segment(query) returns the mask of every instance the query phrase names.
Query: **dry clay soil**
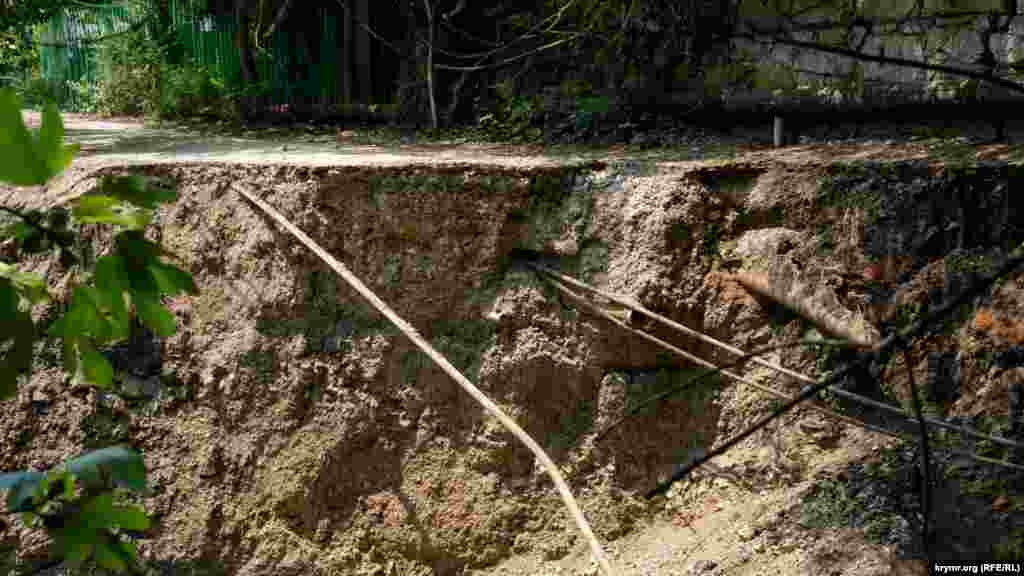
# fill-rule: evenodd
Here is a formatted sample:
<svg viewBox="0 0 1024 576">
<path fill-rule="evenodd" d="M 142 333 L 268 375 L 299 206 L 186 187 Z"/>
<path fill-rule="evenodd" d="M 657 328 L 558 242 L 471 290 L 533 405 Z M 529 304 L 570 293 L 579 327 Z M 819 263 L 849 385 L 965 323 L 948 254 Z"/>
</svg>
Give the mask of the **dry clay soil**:
<svg viewBox="0 0 1024 576">
<path fill-rule="evenodd" d="M 612 324 L 583 313 L 516 260 L 525 253 L 743 349 L 795 339 L 807 328 L 794 318 L 773 325 L 766 305 L 749 294 L 724 270 L 786 274 L 821 288 L 814 296 L 838 317 L 877 337 L 858 299 L 867 263 L 857 207 L 818 212 L 814 199 L 830 162 L 916 160 L 925 172 L 942 163 L 940 143 L 854 142 L 764 150 L 745 148 L 726 161 L 625 150 L 583 152 L 459 145 L 382 146 L 202 138 L 127 122 L 106 122 L 68 116 L 67 139 L 82 143 L 83 155 L 60 181 L 41 193 L 9 192 L 8 198 L 50 205 L 90 190 L 94 176 L 132 165 L 178 186 L 179 200 L 159 212 L 154 235 L 194 274 L 202 294 L 167 302 L 179 319 L 179 334 L 160 343 L 161 376 L 143 395 L 66 389 L 58 358 L 41 350 L 39 371 L 5 407 L 0 443 L 5 469 L 46 468 L 87 448 L 125 439 L 144 452 L 155 495 L 145 503 L 158 522 L 139 544 L 161 574 L 596 574 L 596 568 L 542 470 L 522 447 L 312 256 L 230 188 L 242 185 L 268 201 L 345 263 L 541 442 L 561 466 L 620 574 L 919 574 L 924 565 L 852 526 L 799 523 L 801 501 L 820 481 L 893 446 L 895 439 L 832 422 L 809 410 L 751 437 L 660 499 L 648 502 L 641 495 L 696 451 L 714 445 L 765 414 L 773 400 L 746 386 L 699 387 L 642 412 L 600 439 L 597 434 L 640 400 L 693 373 L 679 360 Z M 998 385 L 978 384 L 945 410 L 953 415 L 988 402 L 997 413 L 1005 404 Z M 46 556 L 44 539 L 7 523 L 2 542 L 26 550 L 26 562 Z M 1019 315 L 1021 279 L 1016 275 L 992 302 L 998 316 Z M 778 351 L 771 358 L 815 377 L 814 353 Z M 719 363 L 731 357 L 709 345 L 663 334 L 680 347 Z M 33 263 L 59 292 L 71 277 L 54 259 Z M 750 367 L 745 375 L 792 395 L 800 384 Z M 977 159 L 1006 161 L 1015 150 L 1004 146 L 970 147 Z M 824 223 L 834 228 L 836 248 L 823 256 L 813 241 Z M 990 335 L 965 324 L 951 339 L 989 345 Z M 934 264 L 914 276 L 935 275 Z"/>
</svg>

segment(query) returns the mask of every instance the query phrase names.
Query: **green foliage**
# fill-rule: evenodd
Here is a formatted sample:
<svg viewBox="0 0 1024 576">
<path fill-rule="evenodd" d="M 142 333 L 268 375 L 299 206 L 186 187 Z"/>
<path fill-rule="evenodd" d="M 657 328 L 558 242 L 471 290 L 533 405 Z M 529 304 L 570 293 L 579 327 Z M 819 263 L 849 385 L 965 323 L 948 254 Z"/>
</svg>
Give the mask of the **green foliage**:
<svg viewBox="0 0 1024 576">
<path fill-rule="evenodd" d="M 482 360 L 482 353 L 491 344 L 494 331 L 493 323 L 486 321 L 476 321 L 457 324 L 452 322 L 444 321 L 432 326 L 431 344 L 458 369 L 469 378 L 476 379 Z"/>
<path fill-rule="evenodd" d="M 184 117 L 205 114 L 214 114 L 221 111 L 225 102 L 229 97 L 225 90 L 223 81 L 213 78 L 205 68 L 190 64 L 180 66 L 167 66 L 164 72 L 165 76 L 161 91 L 160 117 Z M 257 93 L 261 91 L 259 86 L 256 86 Z"/>
<path fill-rule="evenodd" d="M 19 77 L 27 73 L 31 73 L 33 69 L 37 68 L 39 63 L 39 51 L 36 45 L 27 43 L 24 34 L 19 31 L 0 31 L 0 75 L 7 76 Z"/>
<path fill-rule="evenodd" d="M 0 167 L 0 180 L 19 186 L 35 186 L 44 184 L 52 177 L 60 173 L 69 163 L 78 149 L 77 145 L 65 147 L 62 142 L 63 132 L 63 125 L 54 105 L 49 105 L 44 113 L 39 131 L 32 135 L 24 125 L 21 116 L 20 101 L 11 89 L 0 90 L 0 156 L 5 160 Z"/>
<path fill-rule="evenodd" d="M 114 37 L 98 46 L 97 55 L 98 81 L 97 96 L 99 112 L 114 115 L 136 115 L 140 114 L 155 115 L 159 112 L 161 99 L 160 82 L 164 66 L 165 49 L 144 30 L 137 30 L 125 35 Z"/>
<path fill-rule="evenodd" d="M 609 112 L 610 103 L 607 97 L 601 96 L 587 96 L 578 98 L 576 103 L 575 124 L 576 131 L 584 131 L 593 129 L 601 117 Z"/>
<path fill-rule="evenodd" d="M 61 261 L 69 266 L 92 258 L 75 256 L 79 232 L 70 225 L 109 225 L 115 229 L 112 251 L 96 259 L 91 281 L 73 285 L 65 313 L 53 321 L 44 334 L 62 341 L 65 368 L 76 380 L 102 387 L 111 387 L 114 369 L 98 349 L 128 337 L 135 316 L 159 336 L 169 336 L 177 329 L 174 318 L 161 302 L 161 297 L 198 292 L 191 275 L 163 261 L 161 247 L 145 238 L 144 231 L 159 204 L 175 199 L 175 193 L 138 176 L 102 177 L 96 193 L 75 201 L 70 210 L 55 208 L 45 213 L 3 206 L 4 211 L 17 217 L 19 221 L 0 230 L 0 240 L 12 240 L 19 256 L 60 249 Z M 46 472 L 26 471 L 0 475 L 0 490 L 7 490 L 7 509 L 20 515 L 27 526 L 45 529 L 66 561 L 74 567 L 90 559 L 102 568 L 120 572 L 139 563 L 134 545 L 122 536 L 149 528 L 149 520 L 140 508 L 121 503 L 124 490 L 145 494 L 145 470 L 141 454 L 121 446 L 88 453 Z M 53 103 L 46 105 L 38 131 L 28 131 L 20 114 L 21 102 L 11 89 L 0 89 L 0 181 L 20 186 L 41 186 L 63 171 L 74 157 L 78 146 L 64 146 L 62 122 Z M 18 381 L 31 375 L 34 341 L 43 334 L 30 315 L 31 306 L 51 298 L 44 278 L 21 270 L 14 264 L 0 262 L 0 400 L 16 393 Z"/>
<path fill-rule="evenodd" d="M 69 105 L 73 106 L 73 111 L 81 113 L 95 113 L 98 108 L 98 104 L 97 95 L 91 83 L 85 80 L 73 81 L 69 80 L 65 82 L 70 99 Z"/>
<path fill-rule="evenodd" d="M 121 536 L 127 532 L 137 532 L 149 529 L 150 520 L 139 507 L 123 503 L 123 490 L 146 494 L 144 462 L 141 455 L 127 448 L 118 446 L 95 451 L 69 461 L 46 472 L 28 471 L 0 475 L 0 489 L 8 489 L 6 504 L 9 512 L 19 513 L 26 525 L 43 528 L 52 539 L 68 564 L 76 567 L 92 557 L 100 567 L 119 572 L 138 562 L 138 555 L 134 545 Z"/>
<path fill-rule="evenodd" d="M 190 63 L 175 63 L 173 56 L 178 48 L 172 39 L 161 38 L 144 29 L 113 38 L 100 45 L 97 55 L 99 74 L 97 97 L 99 111 L 110 115 L 135 115 L 142 114 L 164 118 L 176 118 L 207 114 L 223 115 L 231 108 L 230 101 L 236 95 L 226 92 L 223 80 L 213 77 L 206 68 Z M 265 91 L 262 85 L 250 89 L 260 93 Z"/>
<path fill-rule="evenodd" d="M 721 241 L 722 230 L 720 224 L 716 222 L 712 222 L 705 226 L 702 238 L 702 252 L 704 257 L 712 259 L 720 257 L 720 253 L 719 249 Z"/>
<path fill-rule="evenodd" d="M 41 23 L 54 14 L 61 8 L 72 3 L 67 0 L 19 0 L 12 2 L 0 2 L 0 32 L 9 32 L 23 27 Z"/>
<path fill-rule="evenodd" d="M 525 135 L 527 131 L 541 107 L 539 101 L 535 98 L 516 95 L 511 82 L 506 81 L 497 85 L 497 100 L 491 113 L 479 117 L 479 124 L 482 129 L 496 139 L 509 140 Z"/>
<path fill-rule="evenodd" d="M 30 108 L 36 109 L 44 107 L 47 103 L 60 101 L 60 87 L 58 83 L 42 78 L 33 78 L 29 80 L 15 83 L 13 87 L 18 95 L 22 98 L 26 106 Z"/>
</svg>

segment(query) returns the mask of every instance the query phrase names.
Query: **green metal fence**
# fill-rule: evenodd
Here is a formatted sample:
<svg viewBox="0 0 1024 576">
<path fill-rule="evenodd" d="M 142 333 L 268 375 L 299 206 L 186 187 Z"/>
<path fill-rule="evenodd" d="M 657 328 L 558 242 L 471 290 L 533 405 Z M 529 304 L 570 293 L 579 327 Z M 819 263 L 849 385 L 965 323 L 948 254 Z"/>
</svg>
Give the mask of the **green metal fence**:
<svg viewBox="0 0 1024 576">
<path fill-rule="evenodd" d="M 134 18 L 124 6 L 101 6 L 92 8 L 76 7 L 67 8 L 51 19 L 36 38 L 40 45 L 40 70 L 42 78 L 46 80 L 62 108 L 73 111 L 89 110 L 95 101 L 97 81 L 96 48 L 95 39 L 128 30 L 138 21 L 138 17 Z"/>
<path fill-rule="evenodd" d="M 213 77 L 223 82 L 228 88 L 237 88 L 240 80 L 240 68 L 237 49 L 234 43 L 237 26 L 232 18 L 196 15 L 190 0 L 171 0 L 172 19 L 178 39 L 184 47 L 186 55 L 193 62 L 207 69 Z"/>
<path fill-rule="evenodd" d="M 338 84 L 337 40 L 338 18 L 335 10 L 327 6 L 318 6 L 315 19 L 320 25 L 314 44 L 315 57 L 303 49 L 294 34 L 286 30 L 275 30 L 266 47 L 256 51 L 256 69 L 259 85 L 253 88 L 257 102 L 266 106 L 287 104 L 306 108 L 327 107 L 339 102 L 340 92 Z M 226 16 L 197 15 L 193 0 L 172 0 L 171 4 L 174 23 L 178 37 L 188 55 L 194 63 L 203 67 L 215 78 L 221 80 L 228 89 L 238 89 L 240 85 L 240 65 L 236 43 L 237 26 L 233 18 Z M 313 31 L 303 31 L 302 36 Z"/>
<path fill-rule="evenodd" d="M 262 106 L 288 105 L 305 109 L 328 109 L 341 101 L 337 32 L 340 18 L 336 7 L 325 5 L 316 7 L 317 37 L 311 43 L 307 37 L 312 31 L 294 32 L 278 29 L 256 54 L 257 86 L 253 87 L 255 102 Z M 127 30 L 139 23 L 142 13 L 130 13 L 123 5 L 91 8 L 77 7 L 67 9 L 47 22 L 39 39 L 42 77 L 55 87 L 62 109 L 74 111 L 88 110 L 95 99 L 97 84 L 96 39 Z M 228 90 L 240 89 L 240 66 L 236 42 L 237 26 L 232 17 L 199 14 L 194 0 L 170 0 L 173 27 L 188 60 L 204 68 Z"/>
</svg>

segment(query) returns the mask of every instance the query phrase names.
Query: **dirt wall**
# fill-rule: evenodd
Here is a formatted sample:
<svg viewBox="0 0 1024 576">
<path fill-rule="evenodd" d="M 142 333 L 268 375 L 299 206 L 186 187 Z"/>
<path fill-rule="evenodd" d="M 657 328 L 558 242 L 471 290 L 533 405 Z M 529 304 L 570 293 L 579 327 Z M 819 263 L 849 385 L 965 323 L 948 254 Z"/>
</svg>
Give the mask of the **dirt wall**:
<svg viewBox="0 0 1024 576">
<path fill-rule="evenodd" d="M 916 211 L 914 199 L 927 194 L 932 172 L 826 172 L 777 166 L 731 166 L 688 171 L 629 164 L 514 170 L 471 167 L 388 169 L 204 166 L 151 167 L 148 174 L 177 182 L 180 200 L 160 212 L 153 233 L 194 274 L 202 294 L 169 302 L 180 323 L 179 334 L 162 342 L 141 337 L 140 350 L 159 350 L 159 362 L 140 362 L 143 352 L 122 351 L 118 394 L 66 388 L 54 350 L 39 350 L 43 367 L 6 407 L 0 446 L 8 469 L 51 466 L 86 447 L 129 442 L 144 453 L 155 495 L 145 503 L 157 525 L 139 544 L 167 573 L 288 574 L 458 574 L 526 552 L 557 560 L 578 545 L 576 534 L 549 481 L 528 452 L 300 245 L 229 188 L 234 183 L 255 191 L 347 265 L 529 431 L 561 465 L 601 539 L 625 535 L 655 511 L 639 497 L 696 451 L 748 422 L 770 403 L 746 391 L 719 388 L 714 380 L 650 407 L 598 442 L 595 435 L 643 399 L 688 379 L 693 368 L 601 320 L 580 313 L 521 263 L 532 258 L 627 296 L 694 328 L 744 348 L 804 335 L 810 328 L 749 296 L 728 274 L 737 270 L 779 270 L 822 287 L 817 296 L 840 316 L 865 321 L 859 272 L 884 255 L 871 230 L 908 227 L 887 217 Z M 1020 239 L 1012 220 L 997 235 L 961 234 L 906 266 L 908 275 L 953 250 Z M 27 549 L 27 560 L 45 553 L 42 542 L 14 526 L 5 527 L 4 542 Z M 813 372 L 820 359 L 813 350 L 778 355 L 788 366 Z M 708 346 L 661 334 L 683 347 L 716 361 L 728 357 Z M 938 227 L 958 217 L 937 202 L 922 218 Z M 895 181 L 918 182 L 923 184 L 886 197 Z M 792 392 L 794 382 L 764 379 Z M 994 175 L 990 192 L 1009 177 Z M 56 286 L 67 273 L 53 268 Z"/>
</svg>

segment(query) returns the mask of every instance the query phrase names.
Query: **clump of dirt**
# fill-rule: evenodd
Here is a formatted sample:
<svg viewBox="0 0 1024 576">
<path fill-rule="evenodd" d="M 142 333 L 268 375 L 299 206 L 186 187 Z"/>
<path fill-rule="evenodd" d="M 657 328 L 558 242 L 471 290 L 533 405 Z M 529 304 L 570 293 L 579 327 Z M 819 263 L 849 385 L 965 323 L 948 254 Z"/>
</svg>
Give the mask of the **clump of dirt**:
<svg viewBox="0 0 1024 576">
<path fill-rule="evenodd" d="M 0 450 L 11 467 L 48 467 L 86 447 L 127 440 L 144 453 L 155 493 L 145 504 L 157 526 L 140 541 L 141 549 L 165 570 L 213 570 L 234 574 L 458 574 L 532 556 L 542 564 L 575 563 L 576 530 L 534 458 L 326 267 L 230 189 L 244 185 L 272 204 L 361 278 L 527 429 L 563 467 L 588 517 L 604 541 L 625 538 L 650 520 L 674 522 L 706 539 L 741 518 L 752 523 L 773 511 L 792 510 L 824 473 L 837 478 L 849 461 L 873 456 L 866 432 L 844 429 L 802 412 L 797 426 L 772 426 L 720 460 L 694 499 L 681 484 L 668 499 L 647 501 L 641 496 L 703 450 L 762 416 L 775 402 L 724 380 L 706 379 L 608 429 L 651 396 L 694 378 L 693 367 L 616 327 L 580 312 L 523 264 L 524 257 L 557 267 L 744 350 L 815 335 L 811 325 L 752 296 L 730 274 L 745 270 L 779 271 L 818 288 L 814 295 L 838 317 L 883 331 L 906 324 L 927 291 L 915 287 L 943 260 L 955 276 L 998 261 L 1022 237 L 1014 222 L 983 236 L 955 207 L 964 197 L 936 204 L 911 225 L 901 220 L 945 176 L 908 168 L 910 176 L 881 167 L 836 168 L 841 174 L 770 164 L 720 166 L 599 165 L 514 169 L 449 166 L 408 168 L 301 168 L 284 166 L 156 166 L 145 169 L 151 175 L 176 181 L 179 200 L 160 211 L 152 234 L 194 274 L 202 294 L 167 302 L 179 320 L 180 332 L 157 344 L 159 375 L 128 364 L 121 369 L 119 395 L 83 389 L 67 394 L 54 351 L 40 351 L 41 369 L 8 406 L 19 415 L 0 425 Z M 904 524 L 869 518 L 880 538 L 843 552 L 836 545 L 865 517 L 830 508 L 794 530 L 806 531 L 750 549 L 706 573 L 745 573 L 752 558 L 771 555 L 780 563 L 798 552 L 816 559 L 805 563 L 808 574 L 829 564 L 881 572 L 901 541 L 889 529 Z M 812 377 L 847 360 L 810 347 L 787 348 L 767 356 Z M 719 348 L 659 330 L 654 332 L 674 344 L 718 363 L 732 358 Z M 913 257 L 897 279 L 865 272 L 897 248 Z M 1006 172 L 948 177 L 992 190 L 1017 182 Z M 905 312 L 887 316 L 872 313 L 869 292 L 885 287 Z M 793 394 L 802 384 L 759 368 L 744 369 L 755 380 Z M 682 569 L 697 545 L 684 558 L 634 565 L 641 574 L 653 567 Z M 958 397 L 932 403 L 938 414 L 968 402 L 968 385 Z M 846 524 L 814 547 L 811 531 Z M 19 540 L 26 558 L 39 554 L 38 540 Z M 27 535 L 14 525 L 3 532 L 9 546 Z M 137 355 L 145 356 L 155 343 L 143 333 Z M 1001 311 L 1012 294 L 992 297 L 991 307 Z M 899 371 L 886 365 L 894 390 L 900 388 Z M 981 244 L 990 256 L 981 263 L 974 257 Z M 703 497 L 714 494 L 723 504 L 712 508 Z"/>
</svg>

